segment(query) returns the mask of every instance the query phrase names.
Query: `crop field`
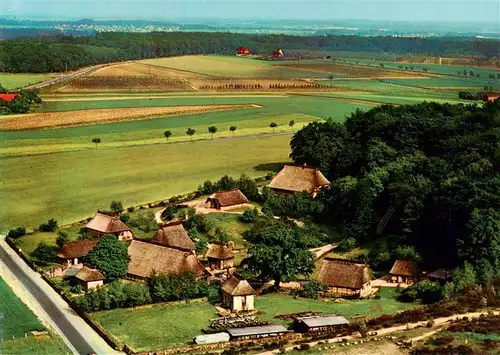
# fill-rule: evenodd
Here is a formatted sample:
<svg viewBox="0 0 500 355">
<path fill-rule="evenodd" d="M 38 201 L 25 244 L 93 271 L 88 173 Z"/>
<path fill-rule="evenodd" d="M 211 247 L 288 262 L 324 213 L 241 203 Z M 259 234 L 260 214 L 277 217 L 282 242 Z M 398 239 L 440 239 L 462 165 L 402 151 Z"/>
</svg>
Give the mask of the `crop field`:
<svg viewBox="0 0 500 355">
<path fill-rule="evenodd" d="M 0 120 L 0 130 L 26 130 L 56 127 L 81 125 L 108 122 L 116 122 L 136 120 L 143 120 L 153 118 L 184 115 L 197 113 L 254 108 L 261 107 L 257 105 L 246 104 L 248 105 L 224 105 L 202 106 L 175 106 L 161 107 L 114 109 L 95 109 L 74 111 L 52 112 L 44 112 L 29 114 L 10 115 Z"/>
<path fill-rule="evenodd" d="M 489 81 L 484 80 L 461 78 L 454 78 L 446 77 L 444 78 L 431 78 L 422 80 L 416 79 L 386 79 L 383 81 L 390 83 L 410 86 L 432 88 L 454 88 L 458 89 L 465 88 L 470 88 L 481 89 L 485 86 L 496 86 L 500 87 L 500 81 L 493 80 Z"/>
<path fill-rule="evenodd" d="M 195 78 L 200 77 L 200 75 L 192 74 L 188 72 L 175 70 L 159 66 L 146 64 L 137 62 L 127 63 L 109 66 L 100 69 L 90 74 L 89 77 L 154 77 L 177 78 L 183 79 L 188 78 Z"/>
<path fill-rule="evenodd" d="M 292 68 L 280 65 L 282 62 L 273 62 L 233 56 L 201 55 L 203 56 L 185 56 L 165 58 L 153 59 L 138 61 L 138 63 L 148 64 L 185 72 L 191 74 L 203 75 L 221 78 L 263 78 L 286 79 L 313 78 L 324 78 L 328 76 L 324 74 L 299 68 Z"/>
<path fill-rule="evenodd" d="M 161 91 L 166 92 L 185 92 L 194 90 L 185 80 L 177 78 L 172 78 L 153 76 L 88 76 L 84 77 L 80 77 L 70 81 L 70 83 L 59 88 L 55 91 L 60 93 L 73 92 L 86 92 L 90 93 L 97 92 L 147 92 L 152 91 L 157 92 Z"/>
<path fill-rule="evenodd" d="M 288 68 L 307 70 L 313 72 L 324 73 L 327 77 L 329 73 L 336 74 L 341 74 L 350 77 L 357 78 L 355 77 L 369 78 L 392 77 L 415 77 L 420 75 L 413 73 L 408 73 L 386 70 L 382 68 L 373 68 L 361 65 L 354 65 L 338 64 L 324 61 L 320 63 L 298 64 L 288 64 L 282 65 Z"/>
<path fill-rule="evenodd" d="M 90 217 L 99 209 L 107 208 L 111 200 L 121 200 L 125 206 L 135 205 L 194 191 L 204 180 L 215 180 L 226 174 L 237 177 L 243 173 L 256 177 L 265 175 L 270 170 L 265 164 L 289 162 L 289 135 L 276 135 L 271 137 L 244 137 L 237 139 L 221 139 L 175 144 L 165 144 L 81 151 L 1 158 L 2 169 L 0 171 L 0 197 L 3 207 L 0 211 L 1 230 L 16 226 L 34 227 L 50 218 L 56 218 L 60 225 Z"/>
<path fill-rule="evenodd" d="M 21 302 L 5 282 L 4 280 L 0 278 L 0 314 L 2 315 L 0 324 L 0 328 L 3 339 L 12 339 L 24 337 L 26 333 L 33 331 L 39 331 L 44 330 L 44 326 L 40 322 L 27 306 Z"/>
<path fill-rule="evenodd" d="M 54 75 L 44 74 L 30 74 L 4 73 L 0 73 L 0 84 L 7 89 L 15 89 L 47 80 L 48 80 L 54 77 Z"/>
</svg>

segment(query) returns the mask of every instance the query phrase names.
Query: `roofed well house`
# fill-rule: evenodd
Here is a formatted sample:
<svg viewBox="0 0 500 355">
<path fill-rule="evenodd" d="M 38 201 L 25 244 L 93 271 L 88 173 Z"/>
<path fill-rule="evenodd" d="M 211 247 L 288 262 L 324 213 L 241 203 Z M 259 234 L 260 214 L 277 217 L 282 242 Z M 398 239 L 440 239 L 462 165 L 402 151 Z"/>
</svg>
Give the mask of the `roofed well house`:
<svg viewBox="0 0 500 355">
<path fill-rule="evenodd" d="M 306 192 L 313 198 L 322 190 L 330 188 L 331 184 L 321 172 L 319 169 L 302 164 L 304 165 L 285 165 L 281 171 L 274 177 L 268 187 L 274 192 L 280 194 L 292 194 Z"/>
<path fill-rule="evenodd" d="M 128 277 L 132 279 L 144 280 L 150 278 L 153 273 L 171 275 L 175 274 L 192 273 L 197 276 L 201 276 L 205 273 L 205 269 L 200 263 L 193 252 L 189 252 L 160 245 L 150 242 L 139 240 L 132 240 L 128 248 L 128 252 L 130 259 L 128 266 Z"/>
<path fill-rule="evenodd" d="M 123 222 L 118 217 L 113 214 L 100 211 L 98 211 L 94 217 L 84 226 L 88 234 L 100 237 L 105 234 L 113 234 L 118 237 L 119 240 L 129 240 L 133 238 L 133 234 L 131 228 Z"/>
<path fill-rule="evenodd" d="M 66 265 L 66 266 L 77 265 L 81 264 L 81 258 L 85 257 L 96 245 L 99 239 L 95 238 L 90 240 L 80 240 L 68 243 L 61 248 L 57 255 L 60 261 Z"/>
<path fill-rule="evenodd" d="M 208 265 L 211 269 L 215 270 L 219 270 L 231 268 L 234 266 L 234 255 L 232 251 L 233 249 L 233 242 L 230 242 L 226 245 L 218 243 L 212 243 L 210 244 L 206 253 L 206 257 L 208 261 Z"/>
<path fill-rule="evenodd" d="M 371 287 L 371 272 L 368 265 L 359 262 L 340 259 L 329 258 L 325 258 L 322 264 L 321 268 L 317 277 L 317 281 L 322 283 L 328 286 L 327 296 L 342 297 L 364 298 L 369 297 L 375 293 L 377 289 Z"/>
<path fill-rule="evenodd" d="M 391 277 L 390 282 L 411 284 L 417 281 L 418 273 L 416 262 L 412 260 L 396 260 L 394 264 L 389 273 Z"/>
<path fill-rule="evenodd" d="M 254 299 L 255 291 L 246 280 L 241 280 L 238 276 L 234 275 L 222 286 L 223 304 L 232 311 L 248 311 L 254 309 Z"/>
<path fill-rule="evenodd" d="M 207 207 L 221 210 L 225 210 L 232 209 L 245 206 L 250 203 L 248 199 L 239 189 L 233 189 L 228 191 L 223 191 L 217 192 L 209 196 L 206 201 Z"/>
<path fill-rule="evenodd" d="M 183 226 L 182 221 L 174 221 L 166 224 L 160 227 L 153 238 L 151 242 L 173 248 L 190 252 L 195 250 L 196 246 L 187 233 Z"/>
</svg>

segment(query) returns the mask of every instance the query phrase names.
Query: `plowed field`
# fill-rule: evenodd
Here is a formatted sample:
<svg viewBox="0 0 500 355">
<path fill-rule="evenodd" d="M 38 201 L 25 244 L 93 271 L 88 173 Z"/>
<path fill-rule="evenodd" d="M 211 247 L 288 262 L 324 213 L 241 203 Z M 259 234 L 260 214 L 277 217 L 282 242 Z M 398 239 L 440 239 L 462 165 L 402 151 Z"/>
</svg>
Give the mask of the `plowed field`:
<svg viewBox="0 0 500 355">
<path fill-rule="evenodd" d="M 223 111 L 250 108 L 256 108 L 261 106 L 253 104 L 246 104 L 244 105 L 222 105 L 200 106 L 181 106 L 138 108 L 102 109 L 97 109 L 59 112 L 49 112 L 9 116 L 0 120 L 0 130 L 23 130 L 49 128 L 67 126 L 73 126 L 100 123 L 139 120 L 169 116 L 173 116 L 193 114 L 218 111 Z"/>
</svg>

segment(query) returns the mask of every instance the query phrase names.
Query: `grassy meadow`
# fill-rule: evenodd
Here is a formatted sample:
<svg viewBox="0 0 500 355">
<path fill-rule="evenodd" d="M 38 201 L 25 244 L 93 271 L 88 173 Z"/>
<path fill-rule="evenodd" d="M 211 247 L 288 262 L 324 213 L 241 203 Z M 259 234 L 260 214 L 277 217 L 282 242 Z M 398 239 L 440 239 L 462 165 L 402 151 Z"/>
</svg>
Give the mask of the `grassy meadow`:
<svg viewBox="0 0 500 355">
<path fill-rule="evenodd" d="M 6 73 L 0 73 L 0 85 L 10 90 L 23 87 L 29 85 L 35 84 L 43 81 L 48 80 L 54 77 L 54 75 L 46 74 L 28 74 Z"/>
</svg>

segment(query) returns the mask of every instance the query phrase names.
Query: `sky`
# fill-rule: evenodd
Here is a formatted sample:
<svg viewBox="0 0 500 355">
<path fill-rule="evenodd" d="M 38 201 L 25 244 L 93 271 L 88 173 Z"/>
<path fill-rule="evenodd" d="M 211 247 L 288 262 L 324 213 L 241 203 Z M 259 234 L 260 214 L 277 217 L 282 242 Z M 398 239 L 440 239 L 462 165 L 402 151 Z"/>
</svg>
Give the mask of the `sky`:
<svg viewBox="0 0 500 355">
<path fill-rule="evenodd" d="M 171 0 L 60 0 L 44 1 L 40 0 L 0 0 L 0 16 L 19 17 L 25 18 L 30 17 L 57 19 L 79 19 L 83 18 L 102 19 L 143 19 L 156 20 L 213 18 L 226 19 L 248 19 L 252 20 L 287 19 L 321 20 L 354 19 L 413 21 L 417 22 L 428 21 L 500 23 L 500 0 L 348 0 L 325 0 L 319 1 L 309 0 Z"/>
</svg>

